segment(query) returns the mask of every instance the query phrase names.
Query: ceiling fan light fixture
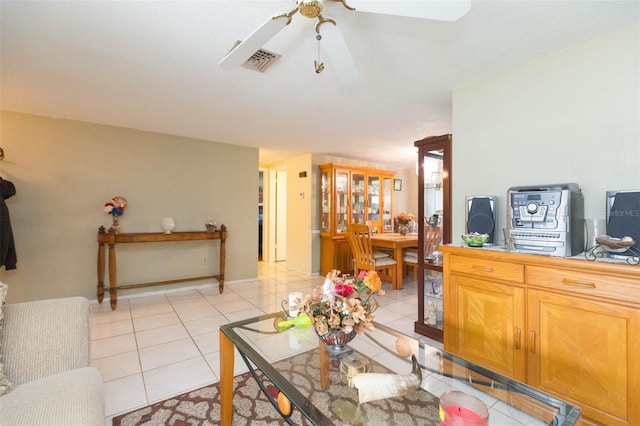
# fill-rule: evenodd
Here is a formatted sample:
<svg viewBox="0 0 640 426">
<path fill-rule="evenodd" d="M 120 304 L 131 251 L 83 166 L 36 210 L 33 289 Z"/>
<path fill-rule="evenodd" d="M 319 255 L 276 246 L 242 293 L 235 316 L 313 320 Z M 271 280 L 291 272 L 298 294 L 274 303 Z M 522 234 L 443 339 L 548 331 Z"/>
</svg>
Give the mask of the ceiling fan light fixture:
<svg viewBox="0 0 640 426">
<path fill-rule="evenodd" d="M 318 17 L 321 13 L 323 9 L 323 4 L 321 0 L 300 0 L 298 3 L 298 9 L 300 14 L 308 18 L 314 18 Z"/>
</svg>

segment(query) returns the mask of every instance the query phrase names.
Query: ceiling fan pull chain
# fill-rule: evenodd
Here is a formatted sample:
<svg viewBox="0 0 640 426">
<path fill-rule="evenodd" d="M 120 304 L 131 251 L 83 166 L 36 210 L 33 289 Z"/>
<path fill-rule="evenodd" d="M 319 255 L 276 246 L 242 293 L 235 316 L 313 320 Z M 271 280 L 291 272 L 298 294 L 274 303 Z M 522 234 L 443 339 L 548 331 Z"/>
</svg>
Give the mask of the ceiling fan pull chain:
<svg viewBox="0 0 640 426">
<path fill-rule="evenodd" d="M 320 60 L 320 41 L 322 37 L 319 33 L 318 35 L 317 33 L 316 38 L 318 42 L 318 48 L 317 59 L 318 60 L 314 61 L 315 69 L 316 74 L 317 74 L 321 73 L 324 69 L 324 65 Z"/>
</svg>

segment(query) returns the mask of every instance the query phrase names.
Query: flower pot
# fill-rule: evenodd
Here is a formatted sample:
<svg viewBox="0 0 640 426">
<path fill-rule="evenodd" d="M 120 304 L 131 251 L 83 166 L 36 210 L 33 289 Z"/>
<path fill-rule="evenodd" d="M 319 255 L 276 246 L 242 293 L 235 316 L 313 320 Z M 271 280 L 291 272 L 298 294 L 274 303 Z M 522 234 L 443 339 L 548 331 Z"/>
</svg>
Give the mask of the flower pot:
<svg viewBox="0 0 640 426">
<path fill-rule="evenodd" d="M 407 234 L 409 230 L 409 226 L 408 224 L 398 223 L 397 229 L 398 227 L 398 232 L 403 236 L 407 235 Z"/>
</svg>

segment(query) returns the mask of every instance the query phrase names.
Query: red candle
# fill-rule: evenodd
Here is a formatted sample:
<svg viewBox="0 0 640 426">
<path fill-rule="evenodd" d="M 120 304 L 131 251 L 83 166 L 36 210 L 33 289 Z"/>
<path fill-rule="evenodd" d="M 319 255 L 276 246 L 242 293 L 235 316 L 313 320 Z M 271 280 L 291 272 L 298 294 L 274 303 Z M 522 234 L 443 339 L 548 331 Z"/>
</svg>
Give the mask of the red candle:
<svg viewBox="0 0 640 426">
<path fill-rule="evenodd" d="M 440 413 L 441 426 L 489 426 L 488 420 L 489 416 L 488 410 L 485 404 L 477 398 L 458 391 L 449 391 L 440 396 Z"/>
</svg>

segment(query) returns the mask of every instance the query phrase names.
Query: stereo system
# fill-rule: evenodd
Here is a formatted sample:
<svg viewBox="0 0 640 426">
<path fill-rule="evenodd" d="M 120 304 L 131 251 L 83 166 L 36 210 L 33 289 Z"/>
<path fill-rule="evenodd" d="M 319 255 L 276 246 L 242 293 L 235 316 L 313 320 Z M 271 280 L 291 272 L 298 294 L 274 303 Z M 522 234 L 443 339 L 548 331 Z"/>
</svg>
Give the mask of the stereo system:
<svg viewBox="0 0 640 426">
<path fill-rule="evenodd" d="M 494 239 L 496 223 L 496 197 L 492 196 L 467 196 L 465 199 L 465 213 L 466 233 L 472 233 L 474 232 L 482 234 L 488 234 L 489 238 L 488 243 L 493 243 Z"/>
<path fill-rule="evenodd" d="M 552 256 L 567 257 L 579 254 L 584 250 L 584 199 L 581 191 L 576 183 L 539 186 L 523 186 L 510 188 L 507 193 L 508 204 L 507 209 L 507 226 L 506 231 L 507 249 L 518 252 L 544 254 Z"/>
<path fill-rule="evenodd" d="M 582 253 L 585 249 L 584 197 L 578 185 L 573 183 L 539 186 L 521 186 L 508 188 L 507 197 L 507 224 L 504 230 L 507 250 L 526 253 L 544 254 L 549 256 L 568 257 Z M 640 251 L 640 190 L 606 191 L 606 235 L 617 238 L 630 237 L 637 243 L 624 253 L 609 253 L 614 257 L 636 256 Z M 465 197 L 465 227 L 467 233 L 489 234 L 489 243 L 494 243 L 497 223 L 497 197 L 476 195 Z"/>
</svg>

